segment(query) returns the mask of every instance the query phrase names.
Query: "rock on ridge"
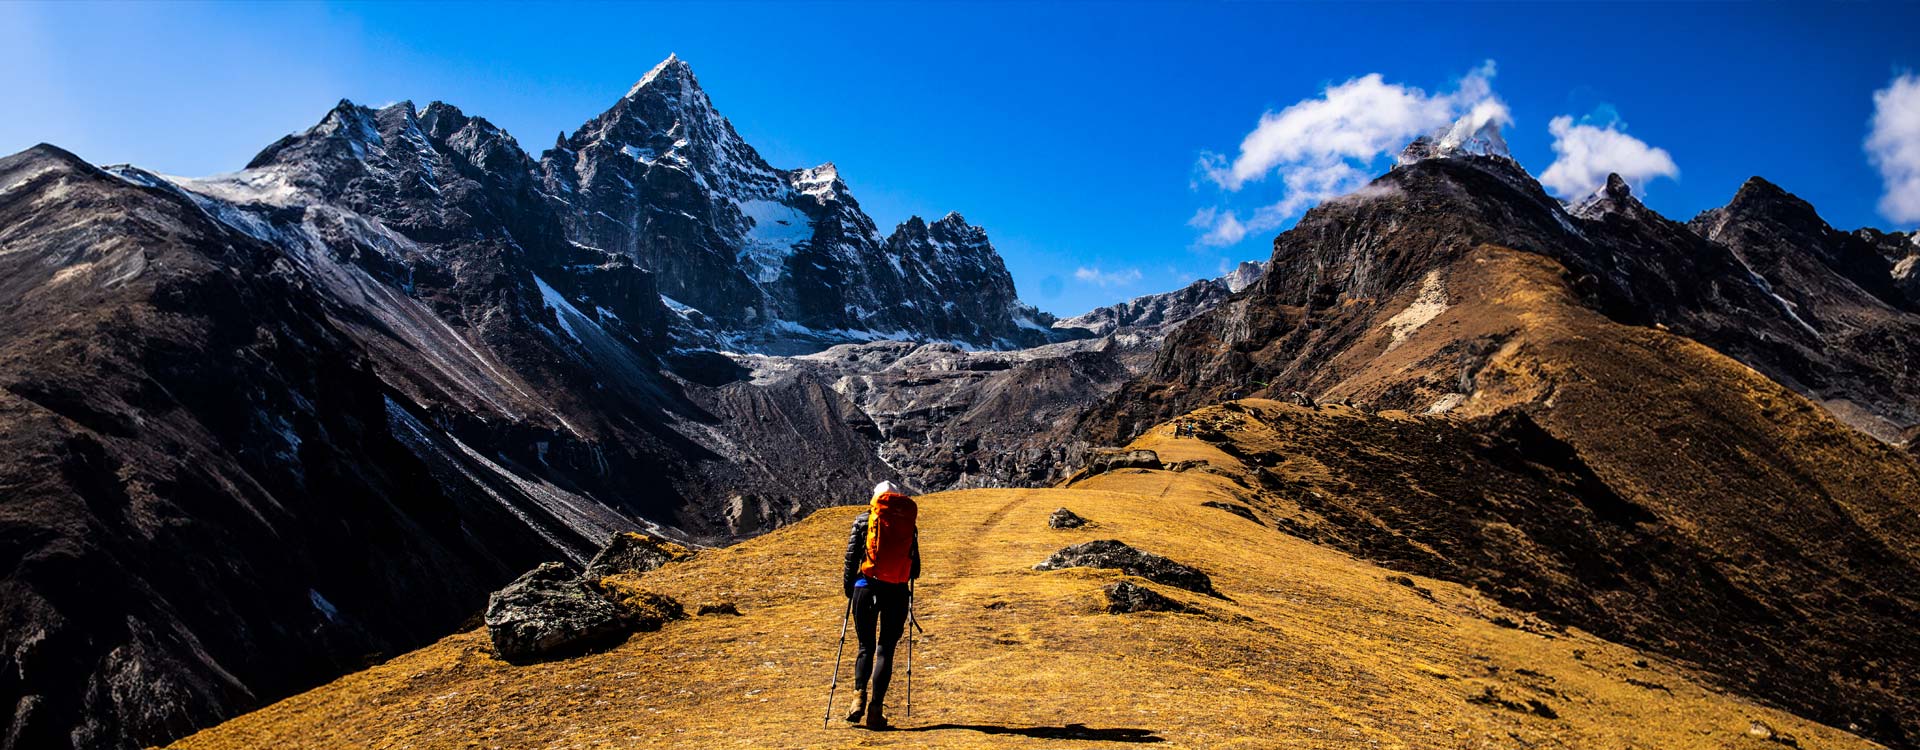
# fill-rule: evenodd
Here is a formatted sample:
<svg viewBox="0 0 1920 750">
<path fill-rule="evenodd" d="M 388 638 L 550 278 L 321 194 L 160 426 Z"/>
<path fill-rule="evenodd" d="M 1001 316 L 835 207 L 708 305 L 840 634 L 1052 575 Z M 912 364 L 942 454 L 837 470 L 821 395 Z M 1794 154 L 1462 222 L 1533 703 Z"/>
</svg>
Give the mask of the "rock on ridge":
<svg viewBox="0 0 1920 750">
<path fill-rule="evenodd" d="M 1224 598 L 1214 588 L 1208 575 L 1197 569 L 1155 554 L 1137 549 L 1117 540 L 1096 540 L 1061 549 L 1033 569 L 1044 571 L 1052 571 L 1078 567 L 1114 569 L 1155 582 L 1219 598 Z"/>
</svg>

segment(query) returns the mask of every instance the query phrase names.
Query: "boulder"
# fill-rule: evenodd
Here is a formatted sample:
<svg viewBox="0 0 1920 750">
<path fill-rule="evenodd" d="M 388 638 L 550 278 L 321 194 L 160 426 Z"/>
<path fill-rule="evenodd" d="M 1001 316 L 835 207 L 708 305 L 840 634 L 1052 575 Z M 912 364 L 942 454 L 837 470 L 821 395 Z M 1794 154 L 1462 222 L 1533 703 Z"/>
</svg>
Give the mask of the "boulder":
<svg viewBox="0 0 1920 750">
<path fill-rule="evenodd" d="M 1137 549 L 1117 540 L 1097 540 L 1063 548 L 1033 569 L 1047 571 L 1078 567 L 1114 569 L 1155 582 L 1224 599 L 1213 587 L 1207 574 L 1197 569 L 1155 554 Z"/>
<path fill-rule="evenodd" d="M 1122 580 L 1106 586 L 1104 592 L 1108 600 L 1107 612 L 1115 614 L 1120 614 L 1144 612 L 1200 612 L 1197 608 L 1179 602 L 1149 588 L 1130 581 Z"/>
<path fill-rule="evenodd" d="M 1089 465 L 1090 473 L 1097 473 L 1126 468 L 1153 469 L 1162 469 L 1163 465 L 1155 451 L 1140 449 L 1134 450 L 1100 451 L 1094 453 L 1090 459 Z"/>
<path fill-rule="evenodd" d="M 1088 524 L 1088 520 L 1063 507 L 1054 511 L 1049 518 L 1049 526 L 1054 529 L 1073 529 L 1082 527 Z"/>
<path fill-rule="evenodd" d="M 670 562 L 676 562 L 693 557 L 694 553 L 682 545 L 636 532 L 616 532 L 587 565 L 583 578 L 594 581 L 621 574 L 637 575 L 655 570 Z"/>
<path fill-rule="evenodd" d="M 1069 483 L 1119 469 L 1133 468 L 1158 470 L 1165 468 L 1155 451 L 1140 449 L 1132 450 L 1108 448 L 1096 449 L 1089 454 L 1086 465 L 1069 479 Z"/>
<path fill-rule="evenodd" d="M 620 609 L 597 593 L 563 564 L 549 561 L 540 565 L 490 596 L 484 619 L 495 648 L 504 659 L 517 662 L 532 661 L 581 653 L 618 642 L 627 634 L 628 628 Z"/>
</svg>

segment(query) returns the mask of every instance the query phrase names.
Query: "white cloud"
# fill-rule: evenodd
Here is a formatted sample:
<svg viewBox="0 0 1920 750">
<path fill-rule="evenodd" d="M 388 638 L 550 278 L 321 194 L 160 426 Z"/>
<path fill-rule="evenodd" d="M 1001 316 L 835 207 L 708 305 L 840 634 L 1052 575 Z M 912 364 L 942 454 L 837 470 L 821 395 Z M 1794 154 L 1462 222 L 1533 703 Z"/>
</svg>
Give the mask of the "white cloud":
<svg viewBox="0 0 1920 750">
<path fill-rule="evenodd" d="M 1886 189 L 1879 203 L 1879 211 L 1889 219 L 1898 222 L 1920 222 L 1920 75 L 1909 73 L 1898 76 L 1886 88 L 1873 93 L 1875 108 L 1870 134 L 1865 143 L 1870 160 L 1881 172 Z"/>
<path fill-rule="evenodd" d="M 1343 161 L 1320 165 L 1303 166 L 1285 171 L 1282 177 L 1287 190 L 1283 200 L 1263 210 L 1277 214 L 1271 218 L 1276 226 L 1284 217 L 1294 215 L 1324 200 L 1349 193 L 1365 185 L 1369 178 L 1369 174 Z"/>
<path fill-rule="evenodd" d="M 1074 273 L 1075 279 L 1103 287 L 1113 287 L 1129 285 L 1140 280 L 1144 274 L 1136 268 L 1130 268 L 1110 272 L 1101 270 L 1097 267 L 1078 267 Z"/>
<path fill-rule="evenodd" d="M 1205 231 L 1195 242 L 1196 247 L 1223 247 L 1238 244 L 1248 233 L 1265 232 L 1281 227 L 1288 218 L 1299 212 L 1306 205 L 1321 199 L 1296 200 L 1294 193 L 1286 198 L 1275 204 L 1258 208 L 1243 222 L 1233 210 L 1214 207 L 1202 209 L 1189 220 L 1188 225 Z"/>
<path fill-rule="evenodd" d="M 1491 91 L 1496 64 L 1489 60 L 1465 76 L 1452 91 L 1429 94 L 1419 88 L 1386 82 L 1380 74 L 1370 74 L 1328 87 L 1319 97 L 1303 100 L 1277 112 L 1266 112 L 1240 145 L 1238 154 L 1230 161 L 1221 154 L 1203 153 L 1197 172 L 1229 194 L 1277 173 L 1280 179 L 1280 199 L 1243 216 L 1231 208 L 1213 207 L 1200 210 L 1188 223 L 1202 232 L 1194 244 L 1212 247 L 1235 245 L 1249 234 L 1273 230 L 1318 203 L 1365 187 L 1378 158 L 1395 154 L 1416 136 L 1466 128 L 1461 137 L 1471 136 L 1487 123 L 1511 123 L 1509 110 Z"/>
<path fill-rule="evenodd" d="M 1557 158 L 1539 177 L 1540 183 L 1550 191 L 1566 199 L 1579 199 L 1591 194 L 1604 184 L 1609 173 L 1617 173 L 1638 191 L 1647 182 L 1658 177 L 1677 178 L 1679 170 L 1669 153 L 1624 133 L 1616 120 L 1603 127 L 1584 123 L 1576 124 L 1571 116 L 1562 115 L 1550 121 L 1549 131 L 1555 139 L 1552 146 Z"/>
<path fill-rule="evenodd" d="M 1320 97 L 1301 101 L 1278 112 L 1266 112 L 1240 145 L 1238 156 L 1229 163 L 1223 155 L 1203 154 L 1200 168 L 1207 178 L 1227 191 L 1235 191 L 1278 170 L 1284 175 L 1300 169 L 1322 169 L 1352 161 L 1371 162 L 1383 153 L 1396 152 L 1415 136 L 1441 129 L 1467 114 L 1509 120 L 1506 109 L 1491 92 L 1491 79 L 1495 73 L 1495 63 L 1488 61 L 1462 79 L 1455 91 L 1430 95 L 1418 88 L 1385 82 L 1381 74 L 1370 74 L 1329 87 Z"/>
<path fill-rule="evenodd" d="M 1233 211 L 1212 207 L 1200 209 L 1189 221 L 1187 225 L 1205 231 L 1196 241 L 1199 246 L 1226 246 L 1236 244 L 1244 237 L 1248 230 L 1238 219 Z"/>
</svg>

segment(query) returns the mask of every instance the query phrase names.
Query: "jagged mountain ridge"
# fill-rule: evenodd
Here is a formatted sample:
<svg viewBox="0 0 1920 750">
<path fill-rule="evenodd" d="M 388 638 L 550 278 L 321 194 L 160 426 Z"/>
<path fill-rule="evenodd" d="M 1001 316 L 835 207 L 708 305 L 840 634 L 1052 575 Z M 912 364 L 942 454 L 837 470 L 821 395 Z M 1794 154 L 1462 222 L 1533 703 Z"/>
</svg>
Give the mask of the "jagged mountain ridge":
<svg viewBox="0 0 1920 750">
<path fill-rule="evenodd" d="M 1686 226 L 1647 209 L 1617 178 L 1591 198 L 1569 208 L 1550 198 L 1517 163 L 1506 157 L 1469 154 L 1409 160 L 1354 194 L 1322 203 L 1276 240 L 1271 268 L 1251 294 L 1286 299 L 1286 314 L 1212 336 L 1205 327 L 1186 327 L 1161 353 L 1155 374 L 1141 384 L 1209 378 L 1211 385 L 1132 418 L 1139 427 L 1210 399 L 1269 387 L 1323 394 L 1343 373 L 1325 366 L 1325 347 L 1345 347 L 1361 329 L 1322 322 L 1363 320 L 1335 309 L 1342 299 L 1381 305 L 1398 294 L 1413 294 L 1428 272 L 1485 242 L 1535 252 L 1563 262 L 1588 304 L 1625 323 L 1662 326 L 1719 350 L 1826 405 L 1845 422 L 1884 440 L 1899 442 L 1901 433 L 1920 424 L 1919 350 L 1906 344 L 1920 334 L 1920 315 L 1886 301 L 1891 282 L 1879 284 L 1880 294 L 1864 291 L 1845 274 L 1875 273 L 1872 269 L 1843 272 L 1819 259 L 1804 264 L 1803 288 L 1826 305 L 1859 313 L 1828 332 L 1809 326 L 1799 306 L 1774 288 L 1760 254 L 1706 232 L 1704 217 Z M 1861 248 L 1823 250 L 1818 243 L 1857 243 L 1820 220 L 1803 201 L 1781 201 L 1798 231 L 1774 233 L 1770 252 L 1791 258 L 1845 252 L 1857 262 L 1871 254 Z M 1448 380 L 1400 392 L 1383 405 L 1420 410 L 1456 389 Z M 1231 303 L 1206 318 L 1241 318 L 1247 308 Z M 1742 229 L 1771 221 L 1764 212 L 1731 222 Z M 1880 262 L 1876 273 L 1887 279 L 1898 263 Z"/>
<path fill-rule="evenodd" d="M 1087 330 L 1099 335 L 1106 335 L 1121 329 L 1150 329 L 1163 334 L 1194 316 L 1217 305 L 1230 296 L 1250 286 L 1265 273 L 1265 264 L 1248 261 L 1238 264 L 1233 270 L 1218 278 L 1198 280 L 1179 290 L 1147 295 L 1054 322 L 1054 328 Z"/>
<path fill-rule="evenodd" d="M 809 169 L 779 170 L 770 167 L 714 107 L 686 62 L 671 56 L 644 76 L 621 101 L 542 154 L 539 169 L 547 195 L 560 206 L 570 239 L 625 256 L 656 272 L 664 295 L 715 325 L 722 342 L 777 353 L 805 353 L 833 343 L 880 338 L 936 339 L 989 348 L 1016 348 L 1059 340 L 1051 317 L 1018 300 L 1010 274 L 982 231 L 953 212 L 930 225 L 914 216 L 882 238 L 830 163 Z"/>
</svg>

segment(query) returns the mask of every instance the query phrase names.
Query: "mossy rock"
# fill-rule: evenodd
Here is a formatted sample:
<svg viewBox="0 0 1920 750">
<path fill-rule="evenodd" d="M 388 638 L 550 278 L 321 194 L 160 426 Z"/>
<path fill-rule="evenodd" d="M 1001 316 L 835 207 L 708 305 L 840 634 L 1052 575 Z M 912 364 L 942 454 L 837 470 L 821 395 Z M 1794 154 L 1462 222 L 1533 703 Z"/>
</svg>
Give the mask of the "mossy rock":
<svg viewBox="0 0 1920 750">
<path fill-rule="evenodd" d="M 652 631 L 660 629 L 667 622 L 687 618 L 684 607 L 674 598 L 642 587 L 640 576 L 632 574 L 622 574 L 599 579 L 595 584 L 602 596 L 619 610 L 622 620 L 635 631 Z"/>
<path fill-rule="evenodd" d="M 655 570 L 667 564 L 686 560 L 695 556 L 694 551 L 671 541 L 635 532 L 619 532 L 614 534 L 588 564 L 583 575 L 586 580 L 593 581 L 616 575 L 629 574 L 637 575 Z"/>
</svg>

